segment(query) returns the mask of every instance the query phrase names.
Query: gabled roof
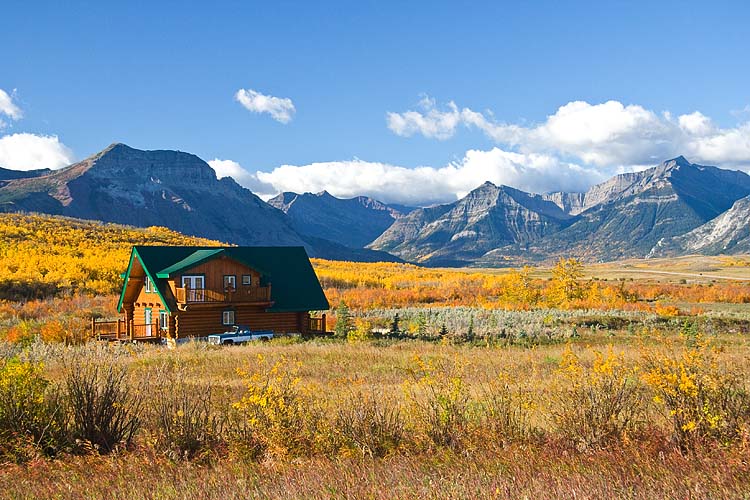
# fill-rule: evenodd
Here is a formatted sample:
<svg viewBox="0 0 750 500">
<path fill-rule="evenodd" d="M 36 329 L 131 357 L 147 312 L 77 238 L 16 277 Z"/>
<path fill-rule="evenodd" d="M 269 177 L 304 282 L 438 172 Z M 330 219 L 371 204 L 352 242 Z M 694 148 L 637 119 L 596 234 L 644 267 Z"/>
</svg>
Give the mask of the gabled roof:
<svg viewBox="0 0 750 500">
<path fill-rule="evenodd" d="M 172 246 L 134 246 L 126 277 L 130 272 L 136 257 L 140 261 L 146 273 L 153 281 L 167 308 L 171 311 L 176 311 L 176 305 L 167 285 L 167 279 L 221 255 L 235 260 L 259 272 L 263 283 L 271 283 L 271 298 L 273 305 L 268 311 L 276 312 L 326 310 L 330 307 L 307 255 L 303 247 L 216 247 Z M 120 309 L 127 284 L 126 280 L 118 307 Z"/>
</svg>

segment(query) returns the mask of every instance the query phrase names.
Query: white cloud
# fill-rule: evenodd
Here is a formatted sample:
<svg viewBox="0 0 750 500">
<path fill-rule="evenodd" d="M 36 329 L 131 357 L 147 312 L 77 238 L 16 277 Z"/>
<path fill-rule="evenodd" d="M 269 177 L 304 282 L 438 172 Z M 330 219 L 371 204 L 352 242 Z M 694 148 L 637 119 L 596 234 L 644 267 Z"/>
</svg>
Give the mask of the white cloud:
<svg viewBox="0 0 750 500">
<path fill-rule="evenodd" d="M 367 195 L 386 202 L 419 205 L 455 201 L 488 180 L 498 185 L 503 184 L 533 192 L 544 192 L 554 190 L 584 190 L 593 183 L 604 180 L 608 175 L 598 170 L 562 162 L 553 157 L 546 155 L 513 153 L 494 148 L 488 151 L 471 150 L 459 161 L 440 167 L 424 167 L 409 168 L 388 164 L 358 160 L 315 163 L 301 166 L 283 165 L 270 172 L 259 172 L 255 174 L 260 181 L 273 188 L 270 192 L 260 193 L 268 195 L 284 191 L 303 192 L 317 192 L 325 190 L 338 197 L 352 197 L 360 195 Z"/>
<path fill-rule="evenodd" d="M 292 100 L 288 98 L 280 98 L 263 94 L 251 89 L 239 89 L 235 95 L 235 99 L 244 107 L 248 110 L 255 113 L 268 113 L 277 121 L 285 124 L 290 122 L 296 110 Z"/>
<path fill-rule="evenodd" d="M 22 110 L 13 102 L 15 94 L 14 90 L 10 95 L 2 89 L 0 89 L 0 115 L 4 115 L 12 120 L 19 120 L 23 115 Z M 7 127 L 7 122 L 1 119 L 0 120 L 0 129 Z"/>
<path fill-rule="evenodd" d="M 69 165 L 73 162 L 73 152 L 59 140 L 57 136 L 36 135 L 29 133 L 17 133 L 0 137 L 0 167 L 18 170 L 29 170 L 45 168 L 54 169 Z"/>
<path fill-rule="evenodd" d="M 254 192 L 267 195 L 274 194 L 274 187 L 264 183 L 259 180 L 256 175 L 243 168 L 238 162 L 231 160 L 223 160 L 218 158 L 207 162 L 214 170 L 218 178 L 230 177 L 240 184 Z"/>
<path fill-rule="evenodd" d="M 631 166 L 654 163 L 679 154 L 686 154 L 694 161 L 735 166 L 750 162 L 750 148 L 748 134 L 750 122 L 742 123 L 732 128 L 723 129 L 716 127 L 710 118 L 697 111 L 674 118 L 670 113 L 658 114 L 639 105 L 626 105 L 613 100 L 598 104 L 591 104 L 584 101 L 574 101 L 561 106 L 541 124 L 530 126 L 500 123 L 482 113 L 466 108 L 461 109 L 451 100 L 445 110 L 438 109 L 433 99 L 425 98 L 420 101 L 421 111 L 389 112 L 387 116 L 388 127 L 396 134 L 403 136 L 418 134 L 443 140 L 454 135 L 459 125 L 479 129 L 496 142 L 526 154 L 546 154 L 574 159 L 584 164 L 608 168 L 619 166 Z"/>
<path fill-rule="evenodd" d="M 420 106 L 425 112 L 409 111 L 402 113 L 387 112 L 387 121 L 389 129 L 398 135 L 406 137 L 419 133 L 429 138 L 444 140 L 453 136 L 456 128 L 461 122 L 461 114 L 454 102 L 448 102 L 448 111 L 439 111 L 435 106 L 435 101 L 425 96 L 420 102 Z"/>
</svg>

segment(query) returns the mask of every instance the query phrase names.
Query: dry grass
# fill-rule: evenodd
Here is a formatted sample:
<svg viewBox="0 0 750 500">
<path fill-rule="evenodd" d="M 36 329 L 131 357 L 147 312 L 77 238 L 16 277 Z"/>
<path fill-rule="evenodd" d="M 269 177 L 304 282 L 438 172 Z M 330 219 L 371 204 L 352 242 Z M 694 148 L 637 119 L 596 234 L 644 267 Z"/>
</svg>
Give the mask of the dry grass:
<svg viewBox="0 0 750 500">
<path fill-rule="evenodd" d="M 653 351 L 667 357 L 684 351 L 685 338 L 675 335 L 650 337 L 619 332 L 615 337 L 595 330 L 563 344 L 539 345 L 531 348 L 458 345 L 414 341 L 345 343 L 328 341 L 286 342 L 218 348 L 200 344 L 182 346 L 175 351 L 145 346 L 68 347 L 35 343 L 20 353 L 20 358 L 44 363 L 45 375 L 53 385 L 65 379 L 64 365 L 72 360 L 103 359 L 128 371 L 128 379 L 138 386 L 146 409 L 157 405 L 162 423 L 146 418 L 133 446 L 110 455 L 67 455 L 4 466 L 0 474 L 0 497 L 19 498 L 308 498 L 551 498 L 654 497 L 745 498 L 750 488 L 750 454 L 746 429 L 730 440 L 697 439 L 686 451 L 671 438 L 671 427 L 637 373 Z M 592 406 L 595 419 L 610 389 L 621 390 L 623 378 L 645 391 L 646 398 L 634 400 L 644 414 L 638 426 L 615 427 L 605 440 L 582 447 L 551 416 L 581 396 L 574 384 L 588 384 L 584 402 Z M 212 397 L 195 399 L 202 407 L 197 420 L 224 427 L 196 445 L 199 453 L 175 453 L 162 426 L 174 412 L 187 416 L 188 399 L 210 387 Z M 750 377 L 750 347 L 742 335 L 721 333 L 712 339 L 720 348 L 713 368 L 738 374 L 745 385 Z M 235 452 L 229 408 L 244 397 L 246 410 L 267 423 L 244 436 L 258 445 L 250 455 Z M 289 425 L 284 408 L 291 405 L 305 435 L 301 442 Z M 180 433 L 175 444 L 180 446 L 197 431 L 192 422 L 183 422 L 189 433 Z M 178 387 L 177 405 L 163 405 L 163 394 Z M 577 418 L 565 424 L 590 429 L 591 422 Z M 286 404 L 266 404 L 283 391 Z M 615 359 L 601 345 L 612 342 Z M 207 450 L 200 448 L 205 441 L 214 443 Z M 575 364 L 565 360 L 575 353 Z"/>
</svg>

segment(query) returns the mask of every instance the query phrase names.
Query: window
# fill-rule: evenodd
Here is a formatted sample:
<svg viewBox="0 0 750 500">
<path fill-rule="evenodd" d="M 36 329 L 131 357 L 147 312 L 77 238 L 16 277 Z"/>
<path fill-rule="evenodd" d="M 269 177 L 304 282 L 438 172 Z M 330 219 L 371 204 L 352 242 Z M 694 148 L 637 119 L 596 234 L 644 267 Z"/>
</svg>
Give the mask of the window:
<svg viewBox="0 0 750 500">
<path fill-rule="evenodd" d="M 232 289 L 236 288 L 236 276 L 234 275 L 224 275 L 223 284 L 224 282 L 224 288 L 227 289 Z"/>
<path fill-rule="evenodd" d="M 154 292 L 154 287 L 153 283 L 150 278 L 147 275 L 145 278 L 145 282 L 144 286 L 145 292 L 149 293 Z"/>
<path fill-rule="evenodd" d="M 159 323 L 160 329 L 164 331 L 168 330 L 168 320 L 169 316 L 167 312 L 165 311 L 159 311 Z"/>
<path fill-rule="evenodd" d="M 233 325 L 235 324 L 235 311 L 233 310 L 226 310 L 222 312 L 222 324 L 226 326 Z"/>
<path fill-rule="evenodd" d="M 252 284 L 252 275 L 250 275 L 244 274 L 246 275 L 242 275 L 242 285 L 249 286 L 253 285 Z"/>
</svg>

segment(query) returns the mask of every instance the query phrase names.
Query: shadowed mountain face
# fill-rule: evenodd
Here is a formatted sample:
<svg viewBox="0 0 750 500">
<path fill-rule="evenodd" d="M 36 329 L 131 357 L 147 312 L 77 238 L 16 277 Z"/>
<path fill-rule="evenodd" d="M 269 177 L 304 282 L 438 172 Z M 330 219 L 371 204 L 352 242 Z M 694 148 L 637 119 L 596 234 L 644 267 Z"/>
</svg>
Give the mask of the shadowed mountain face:
<svg viewBox="0 0 750 500">
<path fill-rule="evenodd" d="M 180 232 L 244 245 L 303 245 L 304 241 L 291 227 L 284 215 L 264 202 L 229 178 L 218 180 L 213 169 L 196 155 L 175 151 L 141 151 L 122 144 L 114 144 L 101 152 L 71 166 L 36 177 L 11 180 L 0 187 L 0 211 L 32 211 L 141 226 L 165 226 Z"/>
<path fill-rule="evenodd" d="M 0 185 L 2 185 L 2 181 L 24 178 L 37 177 L 48 174 L 52 171 L 49 169 L 41 169 L 25 171 L 18 171 L 4 168 L 0 167 Z"/>
<path fill-rule="evenodd" d="M 415 210 L 408 215 L 398 220 L 376 240 L 371 244 L 371 248 L 390 252 L 405 259 L 436 265 L 460 265 L 468 263 L 499 247 L 510 245 L 524 246 L 559 231 L 570 223 L 572 218 L 551 201 L 505 186 L 496 186 L 488 182 L 471 192 L 464 198 L 454 203 Z"/>
<path fill-rule="evenodd" d="M 396 208 L 368 197 L 361 196 L 349 199 L 341 199 L 331 196 L 327 191 L 315 194 L 309 193 L 299 194 L 287 192 L 280 194 L 267 203 L 286 213 L 291 220 L 293 228 L 300 234 L 313 237 L 322 237 L 352 248 L 362 248 L 378 237 L 399 218 L 403 216 L 404 207 Z"/>
</svg>

